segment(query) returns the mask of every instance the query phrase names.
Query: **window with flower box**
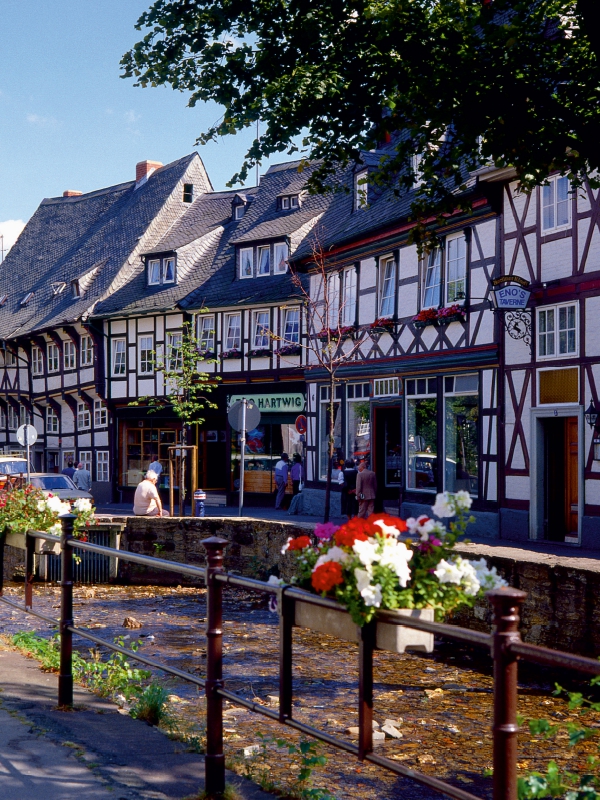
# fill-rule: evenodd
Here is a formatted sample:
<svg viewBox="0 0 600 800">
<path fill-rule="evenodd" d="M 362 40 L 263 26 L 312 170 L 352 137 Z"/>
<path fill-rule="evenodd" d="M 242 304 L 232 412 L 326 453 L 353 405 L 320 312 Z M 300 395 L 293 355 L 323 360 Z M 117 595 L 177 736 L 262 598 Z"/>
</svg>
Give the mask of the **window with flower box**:
<svg viewBox="0 0 600 800">
<path fill-rule="evenodd" d="M 443 249 L 442 247 L 435 248 L 426 255 L 421 269 L 421 310 L 443 306 L 462 305 L 466 297 L 467 289 L 467 243 L 464 233 L 447 236 Z"/>
<path fill-rule="evenodd" d="M 269 330 L 269 311 L 265 310 L 254 311 L 253 318 L 253 332 L 252 347 L 256 350 L 264 350 L 269 348 L 270 341 Z"/>
<path fill-rule="evenodd" d="M 47 406 L 46 411 L 46 434 L 59 434 L 59 419 L 56 413 L 53 408 Z M 9 411 L 9 428 L 11 427 L 10 422 L 10 408 Z"/>
<path fill-rule="evenodd" d="M 226 314 L 226 328 L 225 351 L 240 350 L 241 344 L 241 315 L 237 313 Z"/>
<path fill-rule="evenodd" d="M 91 415 L 90 410 L 87 404 L 83 402 L 79 402 L 77 405 L 77 419 L 78 429 L 81 430 L 89 429 L 91 426 Z"/>
<path fill-rule="evenodd" d="M 285 310 L 284 329 L 283 335 L 284 341 L 281 346 L 299 344 L 300 338 L 300 312 L 299 308 L 289 308 Z"/>
<path fill-rule="evenodd" d="M 214 353 L 215 347 L 215 315 L 200 315 L 197 320 L 197 337 L 200 351 L 204 353 L 209 352 Z"/>
</svg>

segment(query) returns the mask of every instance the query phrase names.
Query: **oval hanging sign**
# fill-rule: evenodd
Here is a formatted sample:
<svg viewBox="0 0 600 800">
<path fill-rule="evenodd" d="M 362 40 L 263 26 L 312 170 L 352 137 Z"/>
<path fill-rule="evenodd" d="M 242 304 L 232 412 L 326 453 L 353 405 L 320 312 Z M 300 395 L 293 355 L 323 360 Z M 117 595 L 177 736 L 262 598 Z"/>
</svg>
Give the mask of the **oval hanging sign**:
<svg viewBox="0 0 600 800">
<path fill-rule="evenodd" d="M 515 285 L 501 285 L 494 288 L 492 292 L 492 297 L 494 308 L 498 310 L 523 310 L 526 308 L 531 292 L 527 289 L 521 286 Z"/>
</svg>

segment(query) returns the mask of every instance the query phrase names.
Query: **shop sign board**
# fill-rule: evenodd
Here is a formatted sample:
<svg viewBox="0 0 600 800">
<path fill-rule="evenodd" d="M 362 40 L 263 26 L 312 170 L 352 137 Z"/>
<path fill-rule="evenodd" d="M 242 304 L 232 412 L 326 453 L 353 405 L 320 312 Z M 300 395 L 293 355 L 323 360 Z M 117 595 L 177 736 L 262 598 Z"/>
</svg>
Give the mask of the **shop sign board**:
<svg viewBox="0 0 600 800">
<path fill-rule="evenodd" d="M 230 408 L 237 402 L 241 401 L 244 397 L 248 400 L 253 402 L 261 413 L 271 413 L 294 412 L 298 414 L 304 410 L 305 404 L 305 399 L 303 393 L 283 393 L 281 394 L 257 394 L 233 395 L 228 398 L 228 408 Z"/>
<path fill-rule="evenodd" d="M 492 283 L 493 288 L 492 297 L 494 308 L 498 310 L 525 310 L 531 293 L 528 288 L 530 284 L 526 279 L 513 275 L 506 275 L 493 280 Z"/>
</svg>

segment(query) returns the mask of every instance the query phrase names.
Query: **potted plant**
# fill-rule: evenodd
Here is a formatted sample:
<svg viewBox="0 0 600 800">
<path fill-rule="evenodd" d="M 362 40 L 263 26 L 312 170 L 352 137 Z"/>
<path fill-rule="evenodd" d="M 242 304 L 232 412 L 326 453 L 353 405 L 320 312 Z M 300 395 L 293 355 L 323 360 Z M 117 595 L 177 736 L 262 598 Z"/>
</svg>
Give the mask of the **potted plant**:
<svg viewBox="0 0 600 800">
<path fill-rule="evenodd" d="M 243 356 L 240 350 L 236 348 L 235 348 L 221 352 L 221 356 L 222 360 L 235 359 L 239 359 Z"/>
<path fill-rule="evenodd" d="M 329 523 L 315 526 L 316 545 L 309 536 L 290 538 L 282 551 L 295 559 L 295 583 L 307 591 L 337 600 L 340 605 L 339 609 L 322 608 L 301 600 L 296 602 L 295 624 L 356 641 L 361 637 L 359 627 L 375 619 L 377 627 L 377 647 L 402 653 L 407 646 L 429 651 L 433 648 L 433 635 L 384 622 L 378 612 L 383 611 L 429 619 L 439 618 L 461 605 L 473 605 L 479 593 L 507 584 L 493 568 L 489 569 L 484 559 L 470 561 L 453 552 L 457 541 L 464 535 L 467 525 L 474 518 L 466 516 L 472 503 L 469 494 L 461 491 L 453 495 L 446 493 L 437 496 L 432 512 L 439 518 L 453 518 L 448 529 L 439 521 L 425 516 L 405 520 L 382 513 L 372 514 L 367 520 L 355 518 L 339 527 Z"/>
<path fill-rule="evenodd" d="M 340 341 L 347 338 L 352 338 L 356 332 L 356 326 L 352 325 L 342 326 L 335 328 L 324 328 L 315 335 L 320 341 L 326 341 L 330 339 L 333 341 Z"/>
<path fill-rule="evenodd" d="M 383 317 L 375 320 L 374 322 L 370 324 L 369 329 L 371 333 L 376 332 L 392 332 L 394 329 L 396 324 L 393 318 L 387 317 Z"/>
<path fill-rule="evenodd" d="M 253 358 L 269 357 L 271 354 L 271 350 L 268 348 L 256 348 L 249 351 L 249 356 Z"/>
<path fill-rule="evenodd" d="M 279 348 L 278 352 L 280 356 L 293 356 L 300 355 L 301 351 L 301 345 L 292 343 L 283 346 Z"/>
<path fill-rule="evenodd" d="M 4 536 L 5 544 L 24 549 L 26 532 L 31 531 L 43 531 L 60 537 L 62 529 L 59 517 L 73 512 L 77 518 L 74 525 L 74 535 L 78 538 L 87 539 L 87 529 L 95 523 L 94 510 L 89 500 L 82 498 L 75 501 L 72 505 L 51 494 L 46 495 L 38 488 L 29 485 L 21 489 L 15 489 L 5 492 L 0 498 L 0 530 Z M 35 540 L 35 553 L 60 553 L 60 544 L 37 539 Z"/>
<path fill-rule="evenodd" d="M 447 307 L 438 309 L 437 314 L 437 324 L 448 324 L 454 321 L 464 321 L 466 318 L 466 313 L 463 307 L 457 304 Z"/>
<path fill-rule="evenodd" d="M 211 350 L 199 350 L 198 352 L 198 356 L 200 360 L 208 360 L 215 359 L 215 352 Z"/>
<path fill-rule="evenodd" d="M 423 309 L 413 318 L 412 322 L 416 328 L 423 328 L 429 325 L 435 325 L 437 318 L 437 309 L 431 308 L 427 309 Z"/>
</svg>

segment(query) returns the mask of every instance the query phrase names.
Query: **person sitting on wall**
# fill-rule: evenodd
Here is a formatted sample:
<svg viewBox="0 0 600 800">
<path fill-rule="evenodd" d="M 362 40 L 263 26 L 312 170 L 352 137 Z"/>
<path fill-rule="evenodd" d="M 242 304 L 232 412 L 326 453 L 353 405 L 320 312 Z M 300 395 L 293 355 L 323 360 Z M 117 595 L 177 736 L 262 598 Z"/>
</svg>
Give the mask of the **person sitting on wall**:
<svg viewBox="0 0 600 800">
<path fill-rule="evenodd" d="M 136 516 L 168 516 L 168 512 L 163 510 L 161 500 L 156 486 L 159 476 L 152 470 L 148 470 L 144 479 L 140 482 L 135 491 L 133 511 Z"/>
</svg>

